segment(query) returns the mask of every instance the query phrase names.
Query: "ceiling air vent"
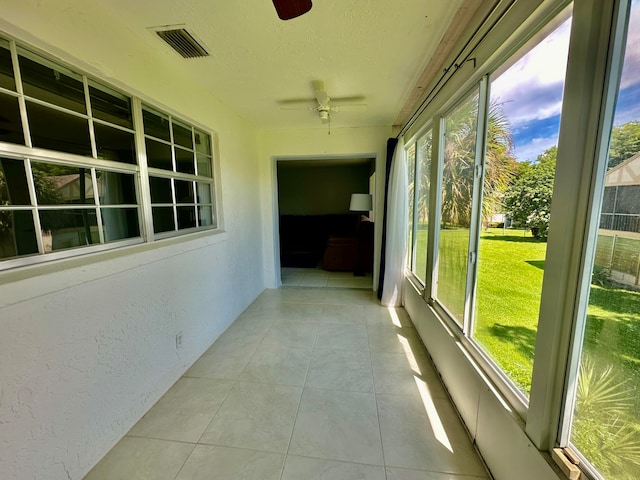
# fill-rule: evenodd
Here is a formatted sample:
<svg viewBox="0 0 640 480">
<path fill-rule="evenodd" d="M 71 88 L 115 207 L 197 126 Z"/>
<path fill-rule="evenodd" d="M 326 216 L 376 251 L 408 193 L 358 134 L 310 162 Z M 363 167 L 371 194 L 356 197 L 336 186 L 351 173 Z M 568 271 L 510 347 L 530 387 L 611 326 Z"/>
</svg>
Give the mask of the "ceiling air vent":
<svg viewBox="0 0 640 480">
<path fill-rule="evenodd" d="M 183 57 L 186 58 L 193 58 L 209 56 L 209 54 L 201 44 L 184 28 L 177 28 L 179 29 L 157 30 L 156 34 Z"/>
</svg>

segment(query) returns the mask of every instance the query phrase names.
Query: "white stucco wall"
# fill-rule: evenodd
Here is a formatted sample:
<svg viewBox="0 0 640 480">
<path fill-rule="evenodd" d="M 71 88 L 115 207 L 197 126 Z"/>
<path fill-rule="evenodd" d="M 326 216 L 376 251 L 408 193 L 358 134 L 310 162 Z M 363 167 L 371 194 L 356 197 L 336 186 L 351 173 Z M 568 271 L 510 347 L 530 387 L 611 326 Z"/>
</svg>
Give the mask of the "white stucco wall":
<svg viewBox="0 0 640 480">
<path fill-rule="evenodd" d="M 311 129 L 281 129 L 261 130 L 260 135 L 260 177 L 264 179 L 265 187 L 262 192 L 261 201 L 262 207 L 264 262 L 264 277 L 268 288 L 277 287 L 280 279 L 279 268 L 279 257 L 277 205 L 277 178 L 275 166 L 276 160 L 291 157 L 302 159 L 307 158 L 336 157 L 352 158 L 372 154 L 376 156 L 376 178 L 375 205 L 376 213 L 373 281 L 377 286 L 381 233 L 381 223 L 383 207 L 384 177 L 387 139 L 393 135 L 391 126 L 352 128 L 332 128 L 329 136 L 326 126 Z"/>
<path fill-rule="evenodd" d="M 162 56 L 155 56 L 133 41 L 132 33 L 123 27 L 116 36 L 121 43 L 101 42 L 101 31 L 113 22 L 104 20 L 105 12 L 73 13 L 62 2 L 12 2 L 2 7 L 0 30 L 58 57 L 143 98 L 217 132 L 219 165 L 225 233 L 201 234 L 97 254 L 0 273 L 0 478 L 9 480 L 42 479 L 80 479 L 156 401 L 264 288 L 260 193 L 264 183 L 260 175 L 256 128 L 233 113 L 224 104 L 181 76 L 179 71 L 167 69 Z M 183 332 L 183 348 L 176 349 L 175 334 Z"/>
</svg>

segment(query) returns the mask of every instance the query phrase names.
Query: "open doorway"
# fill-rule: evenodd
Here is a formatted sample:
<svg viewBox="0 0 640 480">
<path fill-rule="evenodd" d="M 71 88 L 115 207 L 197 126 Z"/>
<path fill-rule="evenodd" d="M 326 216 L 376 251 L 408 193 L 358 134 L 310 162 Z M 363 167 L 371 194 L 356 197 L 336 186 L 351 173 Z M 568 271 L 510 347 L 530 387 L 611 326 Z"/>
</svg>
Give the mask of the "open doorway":
<svg viewBox="0 0 640 480">
<path fill-rule="evenodd" d="M 278 159 L 276 163 L 278 204 L 278 224 L 282 286 L 293 286 L 344 288 L 372 288 L 374 229 L 374 214 L 375 156 L 360 156 L 352 158 L 328 158 L 312 159 L 296 158 Z"/>
</svg>

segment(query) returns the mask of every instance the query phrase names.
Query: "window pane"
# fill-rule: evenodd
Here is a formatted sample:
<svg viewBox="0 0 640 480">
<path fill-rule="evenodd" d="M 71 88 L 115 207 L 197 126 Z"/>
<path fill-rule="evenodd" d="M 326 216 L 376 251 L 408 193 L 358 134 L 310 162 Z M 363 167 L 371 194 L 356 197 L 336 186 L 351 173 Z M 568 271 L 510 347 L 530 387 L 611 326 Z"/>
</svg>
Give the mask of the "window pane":
<svg viewBox="0 0 640 480">
<path fill-rule="evenodd" d="M 199 206 L 198 208 L 199 222 L 199 226 L 208 226 L 213 225 L 213 210 L 212 206 Z"/>
<path fill-rule="evenodd" d="M 176 180 L 174 180 L 175 184 L 176 199 L 176 203 L 195 203 L 194 191 L 193 182 L 189 181 Z"/>
<path fill-rule="evenodd" d="M 0 87 L 15 91 L 16 89 L 13 68 L 9 46 L 9 42 L 3 39 L 0 39 Z"/>
<path fill-rule="evenodd" d="M 197 162 L 197 170 L 198 168 L 197 175 L 203 176 L 212 177 L 212 158 L 198 153 L 196 154 Z"/>
<path fill-rule="evenodd" d="M 0 210 L 0 259 L 5 259 L 22 255 L 36 254 L 38 251 L 35 228 L 33 220 L 33 215 L 31 211 L 16 211 Z"/>
<path fill-rule="evenodd" d="M 53 150 L 88 156 L 92 155 L 90 139 L 87 119 L 68 114 L 31 102 L 27 102 L 27 108 L 31 137 L 33 146 Z"/>
<path fill-rule="evenodd" d="M 184 173 L 195 174 L 194 157 L 194 153 L 191 151 L 187 151 L 182 149 L 178 147 L 175 147 L 176 163 L 176 171 Z"/>
<path fill-rule="evenodd" d="M 89 89 L 91 108 L 93 117 L 121 126 L 132 129 L 133 127 L 131 108 L 131 99 L 127 96 L 91 80 L 89 82 Z"/>
<path fill-rule="evenodd" d="M 9 95 L 0 93 L 0 142 L 5 142 L 24 145 L 25 143 L 22 121 L 20 114 L 18 99 Z"/>
<path fill-rule="evenodd" d="M 195 142 L 196 152 L 211 156 L 212 154 L 210 136 L 206 133 L 198 129 L 195 129 Z"/>
<path fill-rule="evenodd" d="M 0 158 L 0 205 L 31 205 L 24 162 L 20 160 Z"/>
<path fill-rule="evenodd" d="M 146 106 L 143 106 L 143 114 L 144 134 L 152 136 L 167 141 L 171 141 L 168 116 L 160 113 Z"/>
<path fill-rule="evenodd" d="M 94 121 L 94 129 L 97 152 L 97 157 L 102 159 L 132 164 L 136 163 L 135 143 L 134 134 L 98 123 Z"/>
<path fill-rule="evenodd" d="M 191 127 L 179 121 L 172 119 L 173 135 L 173 140 L 175 144 L 191 149 L 193 149 L 193 143 Z"/>
<path fill-rule="evenodd" d="M 152 207 L 153 224 L 153 228 L 155 233 L 157 233 L 175 230 L 173 207 Z"/>
<path fill-rule="evenodd" d="M 407 163 L 408 185 L 408 243 L 407 264 L 407 268 L 411 269 L 413 265 L 413 228 L 414 218 L 415 177 L 416 155 L 416 148 L 414 143 L 406 151 Z"/>
<path fill-rule="evenodd" d="M 145 143 L 148 166 L 152 168 L 158 168 L 166 170 L 173 170 L 171 147 L 170 145 L 159 142 L 146 138 Z"/>
<path fill-rule="evenodd" d="M 86 204 L 95 204 L 90 168 L 60 166 L 60 165 L 32 162 L 32 169 L 35 186 L 38 205 Z"/>
<path fill-rule="evenodd" d="M 528 397 L 531 384 L 534 351 L 546 252 L 546 238 L 555 170 L 555 159 L 571 23 L 568 18 L 547 35 L 526 46 L 507 63 L 510 67 L 491 79 L 487 142 L 484 164 L 482 212 L 483 227 L 479 244 L 473 337 L 524 394 Z M 504 223 L 509 217 L 512 221 L 509 229 Z"/>
<path fill-rule="evenodd" d="M 207 183 L 201 183 L 196 183 L 197 191 L 197 203 L 202 204 L 212 204 L 211 195 L 211 185 Z"/>
<path fill-rule="evenodd" d="M 45 253 L 87 245 L 100 243 L 97 222 L 96 210 L 92 209 L 66 209 L 62 210 L 40 210 L 39 213 L 43 238 Z"/>
<path fill-rule="evenodd" d="M 465 304 L 471 208 L 476 148 L 476 136 L 478 112 L 478 93 L 474 92 L 445 117 L 444 149 L 442 170 L 443 174 L 441 193 L 442 201 L 438 253 L 437 297 L 442 304 L 452 315 L 455 320 L 462 324 Z"/>
<path fill-rule="evenodd" d="M 158 177 L 149 177 L 151 196 L 151 202 L 155 204 L 162 203 L 173 203 L 172 191 L 171 188 L 171 179 L 164 178 Z"/>
<path fill-rule="evenodd" d="M 136 196 L 134 175 L 130 174 L 102 171 L 96 171 L 97 185 L 101 205 L 121 205 L 125 204 L 136 205 Z"/>
<path fill-rule="evenodd" d="M 416 200 L 417 204 L 416 231 L 415 260 L 413 272 L 424 284 L 426 272 L 428 231 L 428 226 L 430 183 L 431 157 L 432 141 L 432 132 L 430 131 L 418 140 L 416 180 L 417 194 Z"/>
<path fill-rule="evenodd" d="M 20 71 L 25 95 L 81 113 L 86 114 L 86 104 L 82 76 L 30 52 L 19 48 L 19 59 Z"/>
<path fill-rule="evenodd" d="M 183 229 L 196 227 L 196 223 L 195 206 L 177 206 L 178 224 L 178 229 Z"/>
<path fill-rule="evenodd" d="M 104 236 L 105 242 L 110 242 L 130 238 L 140 237 L 138 217 L 138 208 L 102 208 L 101 211 Z"/>
<path fill-rule="evenodd" d="M 599 472 L 606 479 L 640 479 L 640 396 L 637 391 L 640 384 L 640 242 L 638 219 L 640 215 L 640 180 L 636 173 L 640 167 L 640 99 L 637 94 L 640 87 L 640 68 L 636 60 L 640 52 L 640 38 L 634 33 L 640 31 L 640 1 L 633 0 L 624 63 L 611 136 L 607 171 L 604 178 L 605 196 L 602 209 L 615 219 L 607 227 L 598 231 L 582 350 L 571 430 L 570 440 Z"/>
</svg>

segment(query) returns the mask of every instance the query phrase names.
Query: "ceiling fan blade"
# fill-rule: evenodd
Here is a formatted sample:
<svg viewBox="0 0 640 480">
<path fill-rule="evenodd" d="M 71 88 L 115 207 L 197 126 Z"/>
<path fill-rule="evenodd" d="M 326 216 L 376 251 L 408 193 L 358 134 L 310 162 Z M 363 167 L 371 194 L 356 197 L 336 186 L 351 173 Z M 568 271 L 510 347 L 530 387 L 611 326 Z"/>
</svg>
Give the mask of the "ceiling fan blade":
<svg viewBox="0 0 640 480">
<path fill-rule="evenodd" d="M 331 97 L 331 101 L 335 103 L 336 102 L 361 102 L 365 100 L 365 96 L 359 95 L 355 96 L 333 97 Z"/>
<path fill-rule="evenodd" d="M 312 0 L 272 0 L 280 19 L 287 20 L 295 18 L 308 12 L 312 7 Z"/>
<path fill-rule="evenodd" d="M 366 111 L 367 109 L 367 105 L 365 104 L 345 104 L 343 105 L 331 106 L 331 111 L 335 112 L 346 111 L 346 110 L 353 111 Z"/>
<path fill-rule="evenodd" d="M 278 100 L 277 103 L 281 105 L 295 104 L 298 103 L 305 103 L 316 102 L 316 99 L 312 97 L 308 97 L 306 98 L 294 98 Z"/>
<path fill-rule="evenodd" d="M 316 109 L 316 107 L 305 107 L 302 106 L 298 107 L 280 107 L 280 110 L 295 110 L 302 111 L 300 110 L 315 111 Z"/>
</svg>

